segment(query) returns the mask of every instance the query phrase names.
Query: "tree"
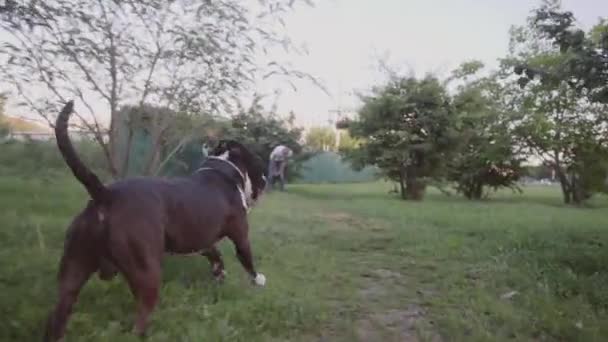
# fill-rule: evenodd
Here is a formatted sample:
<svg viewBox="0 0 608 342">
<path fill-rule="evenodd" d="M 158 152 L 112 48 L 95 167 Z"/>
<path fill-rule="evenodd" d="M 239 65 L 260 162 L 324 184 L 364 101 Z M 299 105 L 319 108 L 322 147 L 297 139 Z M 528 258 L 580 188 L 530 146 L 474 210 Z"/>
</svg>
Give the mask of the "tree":
<svg viewBox="0 0 608 342">
<path fill-rule="evenodd" d="M 518 65 L 515 72 L 522 76 L 520 82 L 524 85 L 533 79 L 538 77 L 544 82 L 565 82 L 579 93 L 585 96 L 592 102 L 608 104 L 608 20 L 600 19 L 599 23 L 587 33 L 575 26 L 576 21 L 573 13 L 562 9 L 559 0 L 547 0 L 535 11 L 535 15 L 531 19 L 531 24 L 542 37 L 558 48 L 560 53 L 565 57 L 556 69 L 546 69 L 525 63 Z"/>
<path fill-rule="evenodd" d="M 386 85 L 374 88 L 370 95 L 362 96 L 363 106 L 359 111 L 357 118 L 349 122 L 348 127 L 350 134 L 355 138 L 361 140 L 359 148 L 350 151 L 346 155 L 356 167 L 368 164 L 377 165 L 389 179 L 396 181 L 400 184 L 400 191 L 402 199 L 422 199 L 429 179 L 440 176 L 443 171 L 443 164 L 452 144 L 453 133 L 451 129 L 453 117 L 450 108 L 449 97 L 443 84 L 435 77 L 429 75 L 422 79 L 411 77 L 393 77 Z"/>
<path fill-rule="evenodd" d="M 339 139 L 339 150 L 346 150 L 346 151 L 354 149 L 359 147 L 360 140 L 359 142 L 359 140 L 352 137 L 348 130 L 344 129 L 338 129 Z"/>
<path fill-rule="evenodd" d="M 519 84 L 526 86 L 513 96 L 514 106 L 519 113 L 514 123 L 516 134 L 529 149 L 531 153 L 541 158 L 545 164 L 553 168 L 561 186 L 565 203 L 579 204 L 591 196 L 593 192 L 604 190 L 602 185 L 606 175 L 605 161 L 608 149 L 607 130 L 606 123 L 602 124 L 605 108 L 601 103 L 601 91 L 585 91 L 580 87 L 588 87 L 591 83 L 585 81 L 583 86 L 572 78 L 568 66 L 576 55 L 557 48 L 546 34 L 544 26 L 538 25 L 537 17 L 530 17 L 527 26 L 513 30 L 510 56 L 503 61 L 505 68 L 515 67 L 516 71 L 525 64 L 528 76 L 518 79 Z M 559 13 L 559 2 L 550 1 L 544 4 L 542 11 L 553 13 Z M 531 70 L 542 71 L 543 77 L 537 78 Z"/>
<path fill-rule="evenodd" d="M 10 132 L 10 128 L 8 124 L 6 122 L 4 116 L 5 118 L 5 111 L 7 96 L 5 93 L 0 93 L 0 139 L 6 137 Z"/>
<path fill-rule="evenodd" d="M 313 127 L 309 129 L 306 135 L 306 145 L 315 151 L 324 151 L 333 150 L 335 146 L 336 140 L 336 136 L 333 130 L 329 127 Z"/>
<path fill-rule="evenodd" d="M 63 0 L 47 1 L 28 0 L 24 1 L 8 1 L 0 10 L 0 31 L 11 37 L 2 45 L 0 73 L 6 82 L 13 85 L 23 105 L 36 112 L 51 125 L 53 121 L 49 113 L 56 113 L 56 102 L 76 98 L 85 110 L 77 113 L 80 128 L 91 132 L 103 150 L 113 177 L 123 177 L 127 169 L 118 151 L 117 138 L 120 134 L 121 106 L 141 106 L 145 104 L 179 113 L 214 113 L 230 111 L 233 98 L 249 88 L 259 75 L 311 78 L 272 61 L 261 67 L 255 59 L 268 48 L 279 45 L 289 49 L 292 44 L 277 31 L 283 15 L 295 4 L 295 0 L 251 1 L 245 2 L 234 0 L 200 1 L 186 0 L 136 0 L 114 1 L 90 0 Z M 171 115 L 157 115 L 152 122 L 153 149 L 158 150 L 172 123 Z M 107 130 L 100 119 L 109 115 L 110 120 Z M 125 147 L 128 151 L 133 138 L 127 134 Z M 159 153 L 153 152 L 150 159 Z"/>
<path fill-rule="evenodd" d="M 120 117 L 125 121 L 120 123 L 124 128 L 115 137 L 115 143 L 117 147 L 118 159 L 124 161 L 120 166 L 128 175 L 145 174 L 158 174 L 165 171 L 167 165 L 175 162 L 174 158 L 181 153 L 186 147 L 191 148 L 191 144 L 199 144 L 198 149 L 200 153 L 200 145 L 208 140 L 218 128 L 222 121 L 210 115 L 197 113 L 193 114 L 172 111 L 168 108 L 158 107 L 145 104 L 140 106 L 124 106 L 119 109 Z M 156 124 L 160 115 L 167 117 L 171 122 L 159 140 L 157 137 Z M 191 171 L 190 164 L 185 171 Z"/>
<path fill-rule="evenodd" d="M 511 114 L 503 102 L 505 96 L 503 87 L 499 82 L 495 73 L 484 77 L 477 76 L 483 66 L 481 62 L 473 61 L 462 64 L 460 68 L 454 71 L 451 81 L 459 81 L 452 103 L 453 108 L 457 116 L 457 128 L 458 132 L 457 149 L 449 163 L 447 179 L 456 185 L 456 190 L 469 199 L 482 199 L 487 188 L 497 189 L 503 187 L 518 189 L 516 182 L 522 173 L 521 164 L 523 158 L 518 153 L 517 144 L 512 137 L 510 124 Z"/>
<path fill-rule="evenodd" d="M 303 147 L 300 143 L 303 133 L 303 129 L 294 125 L 295 114 L 291 112 L 288 118 L 281 118 L 273 111 L 267 111 L 260 103 L 261 97 L 256 96 L 251 105 L 247 108 L 240 106 L 237 115 L 233 116 L 227 125 L 220 131 L 219 136 L 232 139 L 237 139 L 251 148 L 253 152 L 260 156 L 265 165 L 268 165 L 270 154 L 275 147 L 280 144 L 287 146 L 293 151 L 292 161 L 289 165 L 287 177 L 292 180 L 297 177 L 303 162 L 312 156 L 312 153 L 307 153 L 303 151 Z"/>
</svg>

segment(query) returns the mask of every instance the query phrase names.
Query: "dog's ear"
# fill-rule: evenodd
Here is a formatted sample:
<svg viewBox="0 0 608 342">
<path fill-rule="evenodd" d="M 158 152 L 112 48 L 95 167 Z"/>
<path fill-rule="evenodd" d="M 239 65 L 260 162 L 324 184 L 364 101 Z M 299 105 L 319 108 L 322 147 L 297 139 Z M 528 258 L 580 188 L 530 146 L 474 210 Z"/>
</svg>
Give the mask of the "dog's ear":
<svg viewBox="0 0 608 342">
<path fill-rule="evenodd" d="M 212 142 L 210 145 L 213 147 L 209 150 L 211 150 L 211 155 L 217 156 L 223 153 L 227 150 L 228 150 L 227 143 L 225 140 L 220 140 L 216 142 Z"/>
<path fill-rule="evenodd" d="M 243 158 L 243 151 L 237 146 L 231 146 L 228 150 L 231 157 L 239 158 L 239 159 Z"/>
<path fill-rule="evenodd" d="M 223 139 L 221 140 L 219 140 L 216 147 L 216 150 L 223 150 L 227 149 L 227 141 Z"/>
</svg>

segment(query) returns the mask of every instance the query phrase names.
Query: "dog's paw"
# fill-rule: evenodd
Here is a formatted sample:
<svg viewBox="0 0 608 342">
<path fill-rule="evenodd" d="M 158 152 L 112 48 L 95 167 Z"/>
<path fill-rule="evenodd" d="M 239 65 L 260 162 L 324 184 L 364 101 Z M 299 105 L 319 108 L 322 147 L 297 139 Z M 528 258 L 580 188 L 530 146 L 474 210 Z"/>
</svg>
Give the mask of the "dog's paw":
<svg viewBox="0 0 608 342">
<path fill-rule="evenodd" d="M 147 337 L 147 333 L 145 329 L 143 330 L 140 328 L 136 326 L 135 325 L 132 329 L 132 334 L 136 336 L 140 340 L 145 340 Z"/>
<path fill-rule="evenodd" d="M 224 269 L 221 270 L 213 275 L 215 280 L 220 283 L 223 282 L 227 274 L 227 273 Z"/>
<path fill-rule="evenodd" d="M 266 278 L 263 274 L 259 273 L 258 272 L 253 280 L 254 284 L 258 286 L 265 286 L 266 282 Z"/>
</svg>

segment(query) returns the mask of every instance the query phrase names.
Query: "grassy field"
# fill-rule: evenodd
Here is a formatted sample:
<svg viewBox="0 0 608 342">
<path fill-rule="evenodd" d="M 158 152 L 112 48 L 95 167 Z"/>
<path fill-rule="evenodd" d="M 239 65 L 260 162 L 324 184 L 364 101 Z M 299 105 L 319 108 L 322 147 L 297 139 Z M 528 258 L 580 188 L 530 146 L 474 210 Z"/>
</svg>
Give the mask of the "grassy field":
<svg viewBox="0 0 608 342">
<path fill-rule="evenodd" d="M 378 183 L 351 185 L 292 185 L 287 193 L 270 193 L 252 214 L 252 240 L 258 269 L 268 277 L 267 288 L 251 287 L 228 242 L 221 243 L 227 264 L 228 278 L 224 285 L 216 285 L 211 278 L 208 263 L 203 257 L 171 257 L 166 260 L 161 301 L 150 328 L 149 341 L 597 341 L 608 341 L 608 208 L 604 199 L 595 200 L 588 209 L 562 207 L 557 188 L 530 188 L 522 196 L 503 192 L 490 201 L 471 202 L 430 192 L 426 201 L 418 203 L 403 202 L 388 194 L 389 185 Z M 84 190 L 70 178 L 55 180 L 23 180 L 5 177 L 0 180 L 0 341 L 39 341 L 44 319 L 55 300 L 55 275 L 66 225 L 85 200 Z M 107 283 L 94 278 L 86 286 L 69 324 L 67 341 L 137 341 L 130 331 L 134 312 L 133 299 L 121 278 Z"/>
</svg>

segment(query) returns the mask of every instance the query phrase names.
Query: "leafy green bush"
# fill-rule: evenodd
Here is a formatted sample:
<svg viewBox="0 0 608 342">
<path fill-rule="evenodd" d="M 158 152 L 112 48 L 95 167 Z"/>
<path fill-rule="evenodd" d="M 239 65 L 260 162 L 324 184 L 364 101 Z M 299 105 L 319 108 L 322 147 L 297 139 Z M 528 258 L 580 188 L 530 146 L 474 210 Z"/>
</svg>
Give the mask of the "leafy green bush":
<svg viewBox="0 0 608 342">
<path fill-rule="evenodd" d="M 0 174 L 24 177 L 29 178 L 37 177 L 48 178 L 58 174 L 69 172 L 67 167 L 54 141 L 38 141 L 29 139 L 24 141 L 10 140 L 4 142 L 0 144 L 2 152 L 0 155 Z M 105 170 L 105 160 L 98 145 L 91 141 L 84 140 L 75 142 L 75 146 L 78 151 L 81 158 L 86 164 L 102 177 L 107 176 Z"/>
</svg>

